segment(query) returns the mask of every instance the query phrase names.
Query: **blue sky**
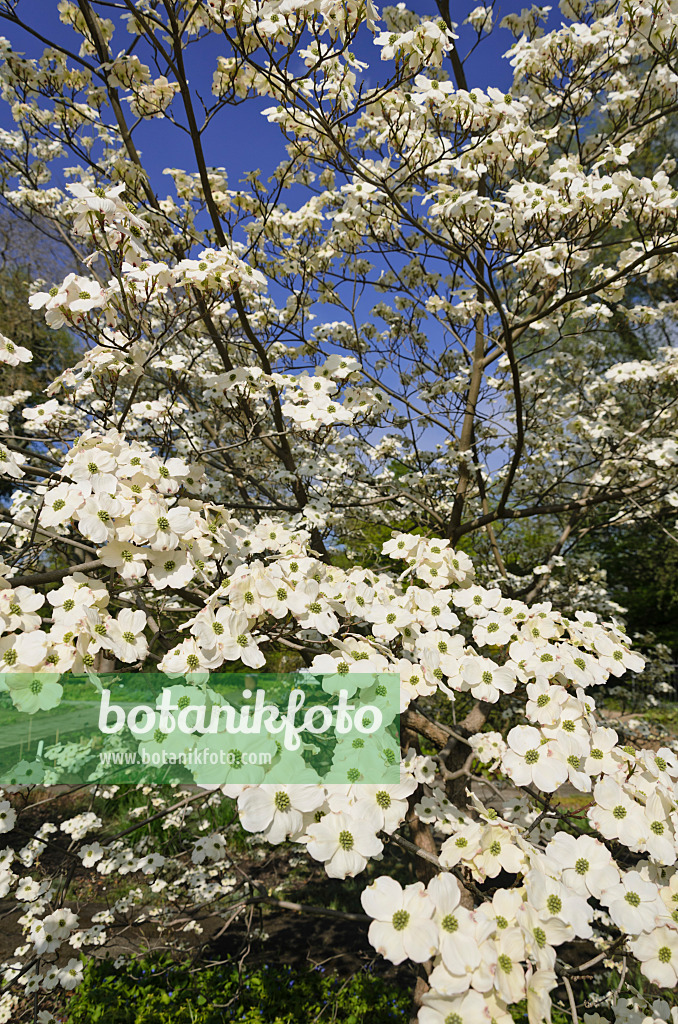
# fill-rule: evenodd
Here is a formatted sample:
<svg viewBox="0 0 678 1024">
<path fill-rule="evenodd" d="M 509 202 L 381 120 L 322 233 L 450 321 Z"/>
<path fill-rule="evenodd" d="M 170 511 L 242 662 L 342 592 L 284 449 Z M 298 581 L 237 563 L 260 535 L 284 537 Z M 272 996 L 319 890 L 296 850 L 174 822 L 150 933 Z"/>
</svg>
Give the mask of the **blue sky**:
<svg viewBox="0 0 678 1024">
<path fill-rule="evenodd" d="M 204 144 L 209 165 L 227 168 L 230 187 L 236 187 L 244 174 L 259 167 L 266 176 L 284 156 L 283 143 L 277 126 L 269 124 L 258 112 L 270 104 L 270 100 L 254 100 L 222 112 L 205 135 Z M 172 191 L 172 181 L 161 172 L 168 166 L 186 167 L 189 162 L 182 153 L 181 134 L 168 121 L 152 120 L 141 124 L 135 133 L 135 139 L 156 188 L 161 196 Z M 497 29 L 484 38 L 465 66 L 470 87 L 494 86 L 506 90 L 511 83 L 511 67 L 502 55 L 511 45 L 514 37 L 506 30 Z M 18 5 L 18 15 L 36 27 L 48 39 L 77 52 L 78 34 L 60 23 L 55 3 L 51 0 L 22 0 Z M 218 55 L 227 52 L 221 36 L 216 34 L 189 51 L 187 63 L 191 87 L 210 102 L 212 77 Z M 44 46 L 24 31 L 5 21 L 0 21 L 0 33 L 8 38 L 15 49 L 30 57 L 39 57 Z M 383 77 L 385 68 L 379 58 L 379 50 L 371 42 L 369 34 L 365 32 L 363 45 L 357 49 L 358 56 L 371 64 L 366 76 L 368 85 Z M 133 39 L 121 22 L 113 37 L 112 48 L 115 53 L 122 51 Z M 458 43 L 459 52 L 464 56 L 477 37 L 463 26 Z M 524 5 L 519 0 L 506 0 L 494 17 L 496 23 L 507 13 L 519 11 Z M 454 17 L 460 22 L 476 4 L 472 0 L 452 5 Z M 434 0 L 412 0 L 409 6 L 419 13 L 434 13 Z M 8 106 L 0 103 L 0 127 L 14 128 Z M 110 16 L 111 8 L 100 8 L 102 13 Z M 140 47 L 137 52 L 142 60 L 146 57 Z"/>
</svg>

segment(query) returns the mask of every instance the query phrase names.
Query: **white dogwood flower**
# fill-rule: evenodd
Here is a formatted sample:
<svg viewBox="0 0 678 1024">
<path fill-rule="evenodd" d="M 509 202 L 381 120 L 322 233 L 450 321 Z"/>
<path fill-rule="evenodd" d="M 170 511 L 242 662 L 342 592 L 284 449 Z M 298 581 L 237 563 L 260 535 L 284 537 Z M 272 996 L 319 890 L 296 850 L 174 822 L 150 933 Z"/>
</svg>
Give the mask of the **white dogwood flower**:
<svg viewBox="0 0 678 1024">
<path fill-rule="evenodd" d="M 324 862 L 325 870 L 329 877 L 338 878 L 352 877 L 364 870 L 369 859 L 378 855 L 384 847 L 376 834 L 380 826 L 378 810 L 376 806 L 369 812 L 366 808 L 359 818 L 347 813 L 330 813 L 323 816 L 318 823 L 310 825 L 307 830 L 306 848 L 314 859 Z"/>
<path fill-rule="evenodd" d="M 379 952 L 394 964 L 398 964 L 407 958 L 419 963 L 426 962 L 438 949 L 438 929 L 433 919 L 434 905 L 421 882 L 413 883 L 404 888 L 394 879 L 388 876 L 380 876 L 361 894 L 361 902 L 367 914 L 373 919 L 368 932 L 369 941 Z"/>
</svg>

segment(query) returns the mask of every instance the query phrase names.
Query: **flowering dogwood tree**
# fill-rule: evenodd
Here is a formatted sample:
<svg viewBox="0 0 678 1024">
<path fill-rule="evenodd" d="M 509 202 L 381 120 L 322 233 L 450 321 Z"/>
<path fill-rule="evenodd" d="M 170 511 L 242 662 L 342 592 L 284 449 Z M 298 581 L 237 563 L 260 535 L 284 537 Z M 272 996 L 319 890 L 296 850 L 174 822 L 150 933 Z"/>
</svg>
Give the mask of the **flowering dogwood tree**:
<svg viewBox="0 0 678 1024">
<path fill-rule="evenodd" d="M 676 276 L 678 196 L 668 155 L 649 177 L 634 172 L 634 159 L 677 107 L 675 4 L 562 0 L 557 27 L 545 32 L 539 7 L 509 15 L 513 85 L 508 92 L 467 81 L 462 49 L 493 31 L 493 7 L 476 6 L 459 26 L 444 1 L 424 15 L 399 6 L 378 11 L 369 0 L 60 1 L 58 11 L 74 42 L 51 44 L 34 4 L 4 0 L 1 88 L 16 126 L 2 132 L 4 204 L 65 242 L 78 266 L 61 281 L 36 283 L 29 305 L 79 338 L 79 357 L 34 405 L 20 389 L 2 397 L 2 474 L 15 488 L 4 511 L 0 655 L 3 685 L 20 712 L 56 707 L 63 689 L 34 675 L 155 670 L 175 679 L 237 665 L 264 670 L 287 658 L 350 684 L 355 673 L 394 671 L 401 678 L 402 782 L 382 787 L 356 784 L 356 750 L 335 749 L 347 783 L 239 784 L 152 803 L 168 832 L 183 826 L 195 803 L 235 798 L 243 828 L 275 844 L 292 840 L 334 878 L 362 877 L 370 943 L 390 962 L 422 964 L 413 1013 L 422 1024 L 509 1024 L 512 1007 L 525 1001 L 530 1024 L 551 1020 L 552 992 L 577 1021 L 576 980 L 594 964 L 625 965 L 607 1004 L 621 1022 L 637 1021 L 624 988 L 626 965 L 635 963 L 650 984 L 672 991 L 678 981 L 678 759 L 672 749 L 629 749 L 595 709 L 607 683 L 643 667 L 594 569 L 574 547 L 590 531 L 678 507 L 675 350 L 658 346 L 653 359 L 619 363 L 604 344 L 613 317 L 633 326 L 671 321 L 673 305 L 624 304 L 629 285 Z M 226 917 L 260 896 L 248 881 L 224 871 L 227 844 L 217 832 L 167 854 L 134 824 L 111 838 L 93 811 L 25 833 L 12 800 L 0 804 L 2 896 L 16 898 L 26 939 L 6 969 L 0 1020 L 14 1019 L 20 989 L 37 995 L 79 984 L 83 956 L 115 935 L 116 915 L 146 916 L 149 891 L 165 900 L 153 919 L 166 932 L 207 902 Z M 249 103 L 252 131 L 280 133 L 286 155 L 267 181 L 255 170 L 235 186 L 208 155 L 236 145 L 230 109 Z M 46 855 L 66 835 L 69 861 L 99 875 L 132 874 L 140 887 L 86 925 L 65 898 L 72 872 Z M 173 134 L 170 195 L 143 161 L 144 130 L 151 119 Z M 507 556 L 521 548 L 523 520 L 546 536 L 542 563 L 514 576 Z M 393 847 L 411 856 L 415 880 L 403 887 L 391 874 Z M 13 367 L 30 359 L 30 351 L 3 336 L 0 359 Z M 194 84 L 211 60 L 211 98 Z M 669 1005 L 658 1001 L 647 1019 L 669 1020 Z M 28 39 L 45 50 L 33 58 L 20 52 Z"/>
</svg>

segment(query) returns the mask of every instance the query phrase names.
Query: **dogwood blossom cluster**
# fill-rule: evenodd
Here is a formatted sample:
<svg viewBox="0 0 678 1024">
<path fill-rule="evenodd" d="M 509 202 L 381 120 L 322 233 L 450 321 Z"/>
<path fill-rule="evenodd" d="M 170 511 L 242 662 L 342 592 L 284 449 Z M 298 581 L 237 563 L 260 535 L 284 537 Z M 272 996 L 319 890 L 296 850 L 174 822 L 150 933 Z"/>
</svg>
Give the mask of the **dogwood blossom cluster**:
<svg viewBox="0 0 678 1024">
<path fill-rule="evenodd" d="M 470 560 L 441 539 L 399 533 L 384 545 L 384 554 L 406 568 L 398 574 L 328 568 L 287 534 L 262 538 L 224 520 L 210 535 L 198 508 L 166 501 L 154 511 L 150 496 L 127 509 L 120 526 L 117 506 L 107 502 L 96 522 L 121 533 L 114 549 L 108 534 L 95 537 L 104 555 L 127 551 L 137 558 L 136 581 L 154 557 L 178 559 L 208 581 L 215 548 L 230 549 L 239 562 L 204 609 L 178 627 L 193 635 L 169 651 L 159 666 L 172 676 L 214 670 L 230 658 L 256 669 L 266 664 L 260 641 L 291 620 L 308 641 L 329 641 L 335 652 L 315 655 L 310 667 L 326 674 L 324 686 L 356 692 L 350 674 L 396 670 L 402 679 L 401 708 L 438 690 L 451 697 L 467 691 L 488 706 L 519 689 L 525 694 L 524 723 L 512 727 L 504 742 L 495 734 L 474 737 L 468 746 L 482 763 L 492 758 L 506 779 L 530 793 L 554 794 L 566 783 L 592 796 L 587 819 L 601 840 L 556 830 L 542 848 L 543 834 L 478 805 L 479 816 L 461 813 L 433 789 L 418 808 L 423 820 L 448 823 L 439 858 L 442 868 L 462 870 L 480 883 L 505 871 L 523 879 L 524 890 L 500 890 L 492 899 L 498 907 L 501 892 L 514 901 L 514 930 L 498 937 L 486 920 L 488 903 L 463 913 L 459 944 L 443 944 L 432 925 L 433 905 L 416 885 L 416 911 L 397 893 L 389 917 L 395 947 L 373 928 L 375 946 L 396 963 L 406 956 L 421 962 L 442 951 L 426 1006 L 443 996 L 457 1013 L 461 998 L 514 1003 L 529 995 L 545 1007 L 554 984 L 555 948 L 570 938 L 591 939 L 592 897 L 604 907 L 652 982 L 668 987 L 674 955 L 673 891 L 661 874 L 676 863 L 675 825 L 670 812 L 675 801 L 678 761 L 671 750 L 633 752 L 619 746 L 616 733 L 595 721 L 595 702 L 586 691 L 643 664 L 619 631 L 582 612 L 570 622 L 544 604 L 530 607 L 475 584 Z M 357 752 L 338 743 L 334 763 L 346 763 L 346 786 L 325 787 L 304 767 L 308 781 L 290 786 L 267 784 L 238 786 L 236 772 L 227 791 L 236 796 L 243 827 L 274 843 L 298 841 L 332 878 L 360 875 L 407 816 L 408 800 L 421 784 L 433 787 L 438 766 L 409 760 L 407 781 L 393 787 L 352 784 Z M 61 688 L 14 687 L 11 675 L 24 683 L 26 669 L 58 664 L 66 647 L 65 668 L 94 665 L 94 653 L 107 649 L 122 662 L 143 661 L 148 648 L 146 613 L 124 608 L 115 620 L 105 612 L 108 590 L 83 576 L 73 577 L 49 593 L 55 626 L 46 634 L 37 611 L 45 600 L 26 587 L 2 591 L 3 623 L 16 631 L 3 637 L 3 679 L 18 709 L 28 711 L 57 704 Z M 104 480 L 109 501 L 116 501 L 116 475 L 126 478 L 133 456 L 106 461 L 106 448 L 84 443 L 68 463 L 68 472 L 88 492 Z M 620 843 L 642 860 L 629 870 L 621 870 L 604 841 Z M 456 879 L 442 874 L 440 884 L 453 887 L 443 909 L 455 910 L 460 898 Z M 131 560 L 124 556 L 106 562 L 124 579 Z M 406 942 L 409 922 L 414 926 L 423 912 L 428 925 L 414 928 L 415 945 Z M 84 502 L 69 513 L 80 524 L 91 514 Z M 542 939 L 526 943 L 523 914 Z M 460 948 L 478 950 L 473 964 L 458 959 Z M 258 557 L 268 548 L 293 543 L 271 558 Z M 158 468 L 148 460 L 132 479 Z M 174 579 L 165 565 L 169 588 L 190 582 Z M 366 742 L 360 764 L 376 754 Z M 174 478 L 188 468 L 174 465 Z M 459 630 L 463 616 L 469 636 Z M 195 564 L 196 550 L 206 557 Z"/>
</svg>

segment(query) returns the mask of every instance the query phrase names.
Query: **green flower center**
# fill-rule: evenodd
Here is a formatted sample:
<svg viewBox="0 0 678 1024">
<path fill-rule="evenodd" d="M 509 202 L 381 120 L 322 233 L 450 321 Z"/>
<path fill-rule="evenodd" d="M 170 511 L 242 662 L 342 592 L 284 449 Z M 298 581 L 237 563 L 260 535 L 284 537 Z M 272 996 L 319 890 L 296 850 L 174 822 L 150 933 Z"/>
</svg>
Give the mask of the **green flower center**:
<svg viewBox="0 0 678 1024">
<path fill-rule="evenodd" d="M 351 832 L 347 830 L 342 830 L 339 834 L 338 841 L 340 848 L 345 851 L 348 851 L 352 849 L 354 845 L 354 838 Z"/>
<path fill-rule="evenodd" d="M 506 954 L 501 954 L 498 958 L 498 965 L 503 972 L 507 974 L 511 973 L 513 968 L 513 964 L 511 958 Z"/>
<path fill-rule="evenodd" d="M 283 812 L 288 811 L 291 805 L 290 799 L 287 793 L 283 791 L 277 791 L 274 797 L 274 804 L 277 810 Z"/>
<path fill-rule="evenodd" d="M 585 858 L 579 858 L 576 862 L 574 867 L 577 874 L 581 876 L 585 874 L 589 869 L 590 865 L 589 861 Z"/>
<path fill-rule="evenodd" d="M 546 904 L 547 908 L 551 914 L 555 915 L 561 912 L 562 908 L 562 901 L 559 896 L 554 895 L 550 895 L 546 900 Z"/>
<path fill-rule="evenodd" d="M 410 917 L 410 913 L 402 909 L 394 912 L 392 919 L 392 926 L 397 931 L 401 931 L 405 929 L 409 923 Z"/>
<path fill-rule="evenodd" d="M 457 918 L 452 914 L 448 914 L 441 920 L 441 926 L 443 930 L 449 933 L 453 933 L 457 931 L 459 926 Z"/>
<path fill-rule="evenodd" d="M 529 765 L 536 764 L 539 760 L 539 751 L 535 749 L 531 749 L 526 752 L 525 757 L 525 762 Z"/>
<path fill-rule="evenodd" d="M 634 907 L 638 907 L 641 901 L 640 896 L 636 893 L 631 891 L 625 894 L 625 900 L 630 906 Z"/>
</svg>

